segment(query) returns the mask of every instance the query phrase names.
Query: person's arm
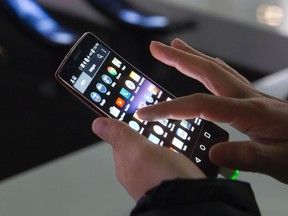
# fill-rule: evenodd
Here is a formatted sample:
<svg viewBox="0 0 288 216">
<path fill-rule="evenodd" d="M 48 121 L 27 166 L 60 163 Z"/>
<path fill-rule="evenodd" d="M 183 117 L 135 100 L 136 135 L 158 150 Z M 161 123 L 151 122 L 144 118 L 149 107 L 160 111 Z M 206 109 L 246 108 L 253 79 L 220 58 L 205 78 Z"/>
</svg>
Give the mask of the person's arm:
<svg viewBox="0 0 288 216">
<path fill-rule="evenodd" d="M 249 184 L 237 181 L 229 181 L 221 179 L 190 180 L 176 179 L 178 180 L 165 181 L 155 188 L 147 192 L 137 204 L 130 216 L 189 216 L 193 215 L 198 216 L 213 216 L 217 215 L 226 216 L 259 216 L 260 214 L 255 198 Z"/>
</svg>

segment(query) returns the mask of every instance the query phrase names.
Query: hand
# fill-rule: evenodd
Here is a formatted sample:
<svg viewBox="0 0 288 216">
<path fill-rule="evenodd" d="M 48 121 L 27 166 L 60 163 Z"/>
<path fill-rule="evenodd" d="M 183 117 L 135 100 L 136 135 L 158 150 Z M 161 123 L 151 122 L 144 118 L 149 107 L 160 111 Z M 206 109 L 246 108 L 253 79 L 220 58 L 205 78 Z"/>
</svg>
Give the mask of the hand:
<svg viewBox="0 0 288 216">
<path fill-rule="evenodd" d="M 95 134 L 111 144 L 113 151 L 116 169 L 116 175 L 119 181 L 127 191 L 136 201 L 144 195 L 146 191 L 160 184 L 163 180 L 167 180 L 177 178 L 205 178 L 204 173 L 186 157 L 171 151 L 166 148 L 158 146 L 148 141 L 144 136 L 140 135 L 126 124 L 117 120 L 105 118 L 98 118 L 93 123 L 92 128 Z"/>
<path fill-rule="evenodd" d="M 174 67 L 184 74 L 199 81 L 205 85 L 215 95 L 201 94 L 195 94 L 144 108 L 138 111 L 138 116 L 145 120 L 151 121 L 163 119 L 185 119 L 189 118 L 200 117 L 210 121 L 228 123 L 232 126 L 250 137 L 251 141 L 231 142 L 226 142 L 217 144 L 211 148 L 209 157 L 213 163 L 221 167 L 265 173 L 287 184 L 288 181 L 288 102 L 269 96 L 257 91 L 246 79 L 222 61 L 205 55 L 193 49 L 183 42 L 177 39 L 172 42 L 171 47 L 158 42 L 152 42 L 150 48 L 152 55 L 157 59 L 166 64 Z"/>
</svg>

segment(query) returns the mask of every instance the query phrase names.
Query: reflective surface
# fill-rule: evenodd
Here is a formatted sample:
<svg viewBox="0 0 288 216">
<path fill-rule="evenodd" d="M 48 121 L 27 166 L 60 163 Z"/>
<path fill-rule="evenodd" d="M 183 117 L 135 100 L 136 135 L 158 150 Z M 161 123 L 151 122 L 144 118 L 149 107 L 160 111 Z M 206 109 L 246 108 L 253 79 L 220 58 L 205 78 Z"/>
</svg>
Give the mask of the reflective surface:
<svg viewBox="0 0 288 216">
<path fill-rule="evenodd" d="M 161 1 L 176 5 L 180 7 L 190 8 L 199 11 L 213 15 L 219 16 L 227 19 L 228 18 L 235 21 L 245 23 L 243 24 L 251 25 L 257 28 L 266 29 L 282 35 L 288 36 L 288 0 L 240 0 L 242 1 L 236 0 L 177 0 L 161 0 Z"/>
<path fill-rule="evenodd" d="M 70 45 L 75 42 L 76 38 L 78 38 L 78 35 L 62 26 L 55 20 L 33 0 L 22 1 L 16 0 L 6 0 L 1 2 L 1 6 L 3 6 L 20 21 L 22 25 L 24 25 L 34 32 L 42 38 L 53 44 L 62 45 Z"/>
</svg>

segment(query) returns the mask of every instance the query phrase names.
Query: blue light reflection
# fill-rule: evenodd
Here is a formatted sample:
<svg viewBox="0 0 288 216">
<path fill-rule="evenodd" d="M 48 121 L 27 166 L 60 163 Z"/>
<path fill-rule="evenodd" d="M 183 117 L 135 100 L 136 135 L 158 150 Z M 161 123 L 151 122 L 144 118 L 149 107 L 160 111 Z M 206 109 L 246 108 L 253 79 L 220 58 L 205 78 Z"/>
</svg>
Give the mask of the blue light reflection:
<svg viewBox="0 0 288 216">
<path fill-rule="evenodd" d="M 11 9 L 16 16 L 24 22 L 27 26 L 35 31 L 47 40 L 54 43 L 58 44 L 67 45 L 74 43 L 78 37 L 72 32 L 64 28 L 58 23 L 36 3 L 32 0 L 5 0 L 6 5 Z"/>
<path fill-rule="evenodd" d="M 126 9 L 123 9 L 119 11 L 119 17 L 123 19 L 123 21 L 124 21 L 131 24 L 136 24 L 143 27 L 150 28 L 160 28 L 167 27 L 169 23 L 169 19 L 163 16 L 145 16 L 134 11 Z"/>
</svg>

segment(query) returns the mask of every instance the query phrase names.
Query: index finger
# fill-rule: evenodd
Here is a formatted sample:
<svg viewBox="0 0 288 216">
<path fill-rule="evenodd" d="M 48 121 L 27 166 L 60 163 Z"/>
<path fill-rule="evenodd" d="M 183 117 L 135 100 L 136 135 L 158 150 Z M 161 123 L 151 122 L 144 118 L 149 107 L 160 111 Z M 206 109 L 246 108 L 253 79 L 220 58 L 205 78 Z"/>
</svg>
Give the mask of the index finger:
<svg viewBox="0 0 288 216">
<path fill-rule="evenodd" d="M 137 114 L 141 119 L 149 121 L 155 121 L 163 119 L 177 119 L 177 120 L 193 118 L 198 117 L 211 121 L 216 122 L 229 123 L 233 124 L 241 118 L 244 122 L 246 118 L 251 118 L 248 116 L 255 115 L 254 110 L 256 109 L 247 109 L 246 104 L 241 100 L 232 98 L 215 96 L 207 94 L 194 94 L 192 95 L 178 98 L 170 101 L 162 102 L 152 106 L 148 106 L 137 111 Z M 243 110 L 247 110 L 244 113 Z"/>
<path fill-rule="evenodd" d="M 165 45 L 159 42 L 152 42 L 150 46 L 151 54 L 157 59 L 162 62 L 166 64 L 174 67 L 184 74 L 199 81 L 204 84 L 206 88 L 216 95 L 243 98 L 251 95 L 254 90 L 251 92 L 252 87 L 248 85 L 240 80 L 234 75 L 226 70 L 215 62 L 210 61 L 198 55 L 194 55 L 175 48 L 170 46 Z"/>
</svg>

